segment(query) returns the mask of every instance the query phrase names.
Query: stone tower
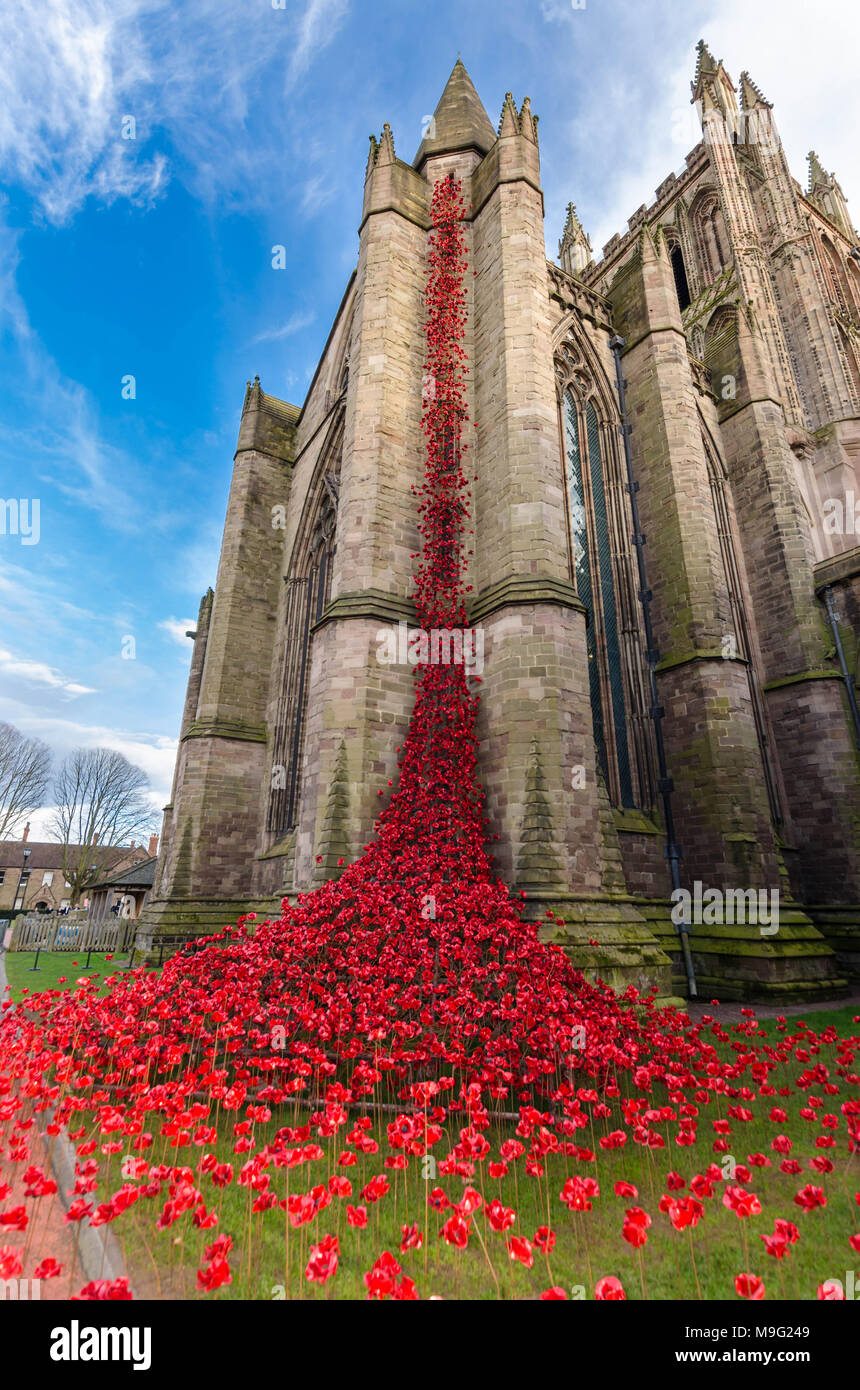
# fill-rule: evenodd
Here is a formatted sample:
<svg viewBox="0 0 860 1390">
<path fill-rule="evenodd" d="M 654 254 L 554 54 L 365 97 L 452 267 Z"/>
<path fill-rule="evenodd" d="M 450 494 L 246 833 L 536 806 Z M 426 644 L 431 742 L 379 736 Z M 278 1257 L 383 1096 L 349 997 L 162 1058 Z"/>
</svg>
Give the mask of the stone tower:
<svg viewBox="0 0 860 1390">
<path fill-rule="evenodd" d="M 468 212 L 470 472 L 473 481 L 469 621 L 482 653 L 479 763 L 498 870 L 528 906 L 589 976 L 672 994 L 681 988 L 679 939 L 672 922 L 664 808 L 670 804 L 680 831 L 680 885 L 712 905 L 689 929 L 700 993 L 800 999 L 839 991 L 858 966 L 858 738 L 838 654 L 857 655 L 851 626 L 860 611 L 860 551 L 827 526 L 827 505 L 843 497 L 843 521 L 860 448 L 860 254 L 841 188 L 814 158 L 807 194 L 790 175 L 770 107 L 746 73 L 737 88 L 702 43 L 692 86 L 704 137 L 597 261 L 571 203 L 556 264 L 546 261 L 537 116 L 507 94 L 495 129 L 459 59 L 411 164 L 398 157 L 390 127 L 369 141 L 356 267 L 301 411 L 250 385 L 245 398 L 217 583 L 201 604 L 171 805 L 166 809 L 158 877 L 141 935 L 203 932 L 249 909 L 270 913 L 359 854 L 388 795 L 412 701 L 413 669 L 392 637 L 414 624 L 410 579 L 419 542 L 413 488 L 423 476 L 424 290 L 432 185 L 451 171 L 462 183 Z M 777 894 L 778 924 L 755 919 L 750 903 Z M 635 531 L 625 449 L 628 445 L 640 522 Z M 654 635 L 647 648 L 643 593 Z"/>
</svg>

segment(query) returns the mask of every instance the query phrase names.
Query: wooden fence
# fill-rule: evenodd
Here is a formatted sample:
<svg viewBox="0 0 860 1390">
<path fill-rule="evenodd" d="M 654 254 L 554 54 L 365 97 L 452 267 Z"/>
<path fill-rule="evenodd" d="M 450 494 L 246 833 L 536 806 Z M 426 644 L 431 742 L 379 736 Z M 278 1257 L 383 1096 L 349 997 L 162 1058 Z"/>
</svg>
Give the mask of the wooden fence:
<svg viewBox="0 0 860 1390">
<path fill-rule="evenodd" d="M 78 952 L 83 951 L 114 952 L 129 951 L 137 925 L 134 920 L 108 918 L 92 921 L 87 912 L 76 912 L 60 916 L 55 914 L 21 914 L 15 920 L 9 946 L 9 951 L 33 951 L 37 950 Z"/>
</svg>

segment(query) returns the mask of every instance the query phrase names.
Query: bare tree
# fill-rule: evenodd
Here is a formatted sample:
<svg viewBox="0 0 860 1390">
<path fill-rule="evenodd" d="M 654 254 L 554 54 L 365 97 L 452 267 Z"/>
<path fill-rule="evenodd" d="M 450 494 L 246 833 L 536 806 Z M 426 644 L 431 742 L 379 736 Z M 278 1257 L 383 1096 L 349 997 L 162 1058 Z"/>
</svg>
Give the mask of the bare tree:
<svg viewBox="0 0 860 1390">
<path fill-rule="evenodd" d="M 15 727 L 6 723 L 0 723 L 0 840 L 12 838 L 27 815 L 43 805 L 50 777 L 51 753 L 47 745 L 36 738 L 28 738 Z"/>
<path fill-rule="evenodd" d="M 72 904 L 76 905 L 104 873 L 120 862 L 130 837 L 144 834 L 154 827 L 154 813 L 144 794 L 149 784 L 145 773 L 116 751 L 104 748 L 80 749 L 74 750 L 64 761 L 55 780 L 56 809 L 51 822 L 51 829 L 63 847 L 63 870 L 71 891 Z"/>
</svg>

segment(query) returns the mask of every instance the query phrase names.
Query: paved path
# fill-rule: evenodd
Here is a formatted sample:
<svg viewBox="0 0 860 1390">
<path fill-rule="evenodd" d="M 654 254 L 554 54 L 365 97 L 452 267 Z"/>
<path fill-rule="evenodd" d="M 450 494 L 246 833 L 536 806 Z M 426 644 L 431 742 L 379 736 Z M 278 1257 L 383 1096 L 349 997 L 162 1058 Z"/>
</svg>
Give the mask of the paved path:
<svg viewBox="0 0 860 1390">
<path fill-rule="evenodd" d="M 30 1153 L 28 1163 L 13 1163 L 4 1158 L 0 1163 L 0 1177 L 12 1187 L 11 1194 L 1 1203 L 4 1210 L 25 1204 L 30 1220 L 25 1232 L 0 1232 L 0 1244 L 27 1250 L 22 1277 L 28 1280 L 41 1260 L 51 1256 L 64 1268 L 60 1277 L 39 1281 L 39 1300 L 67 1300 L 92 1278 L 115 1273 L 113 1269 L 103 1267 L 99 1252 L 94 1246 L 98 1231 L 82 1230 L 81 1237 L 87 1244 L 84 1261 L 81 1249 L 76 1250 L 77 1226 L 64 1221 L 65 1205 L 62 1199 L 63 1192 L 74 1184 L 68 1166 L 65 1181 L 52 1167 L 48 1144 L 34 1124 L 28 1133 Z M 26 1197 L 23 1173 L 31 1162 L 58 1181 L 58 1195 L 35 1199 Z M 5 951 L 0 950 L 0 1001 L 6 997 Z M 65 1143 L 70 1151 L 69 1164 L 74 1163 L 74 1151 L 68 1141 L 57 1138 L 53 1144 Z"/>
<path fill-rule="evenodd" d="M 789 1018 L 850 1008 L 852 1012 L 860 1015 L 860 989 L 855 989 L 850 995 L 838 999 L 792 1004 L 728 1002 L 715 1006 L 710 1000 L 686 1001 L 686 1010 L 695 1022 L 699 1022 L 704 1014 L 710 1014 L 723 1023 L 739 1022 L 742 1018 L 741 1009 L 751 1008 L 759 1020 L 782 1016 Z"/>
</svg>

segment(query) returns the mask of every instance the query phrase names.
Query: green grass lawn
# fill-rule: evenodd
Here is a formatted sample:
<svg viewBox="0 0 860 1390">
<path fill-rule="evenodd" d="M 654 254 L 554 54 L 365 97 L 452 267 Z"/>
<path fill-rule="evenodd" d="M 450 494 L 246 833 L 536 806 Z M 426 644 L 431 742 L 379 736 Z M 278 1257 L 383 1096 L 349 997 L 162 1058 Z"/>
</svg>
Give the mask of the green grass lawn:
<svg viewBox="0 0 860 1390">
<path fill-rule="evenodd" d="M 785 1018 L 785 1029 L 779 1026 L 776 1018 L 759 1019 L 759 1030 L 763 1029 L 771 1039 L 781 1036 L 784 1031 L 792 1031 L 797 1023 L 802 1022 L 806 1024 L 817 1033 L 824 1031 L 827 1027 L 834 1026 L 838 1034 L 844 1037 L 857 1034 L 860 1025 L 852 1021 L 860 1016 L 857 1006 L 827 1010 L 820 1010 L 799 1016 Z"/>
<path fill-rule="evenodd" d="M 528 1177 L 520 1160 L 504 1179 L 490 1179 L 482 1162 L 471 1180 L 438 1174 L 438 1164 L 457 1140 L 459 1122 L 451 1117 L 443 1139 L 435 1148 L 436 1166 L 413 1156 L 406 1171 L 383 1170 L 388 1114 L 374 1120 L 372 1132 L 381 1150 L 346 1168 L 338 1165 L 354 1115 L 335 1138 L 318 1138 L 325 1156 L 289 1170 L 270 1166 L 271 1189 L 279 1197 L 309 1191 L 336 1172 L 352 1182 L 353 1196 L 333 1199 L 308 1225 L 293 1229 L 280 1208 L 257 1213 L 250 1209 L 256 1194 L 237 1182 L 241 1167 L 284 1126 L 310 1123 L 308 1109 L 278 1110 L 269 1123 L 255 1125 L 253 1152 L 234 1153 L 231 1129 L 242 1113 L 209 1117 L 220 1133 L 217 1145 L 172 1147 L 154 1116 L 148 1127 L 156 1138 L 145 1156 L 151 1164 L 188 1164 L 209 1210 L 219 1213 L 215 1228 L 200 1232 L 186 1214 L 161 1232 L 154 1225 L 169 1192 L 136 1204 L 112 1227 L 123 1248 L 132 1282 L 144 1298 L 211 1298 L 196 1291 L 196 1270 L 205 1263 L 203 1249 L 222 1231 L 234 1239 L 230 1260 L 233 1282 L 214 1293 L 218 1299 L 365 1298 L 364 1274 L 383 1250 L 391 1250 L 424 1299 L 535 1299 L 552 1284 L 563 1287 L 569 1298 L 593 1298 L 595 1282 L 607 1274 L 620 1278 L 629 1299 L 736 1299 L 734 1276 L 745 1271 L 764 1278 L 767 1300 L 815 1299 L 818 1284 L 860 1269 L 860 1259 L 847 1242 L 860 1228 L 860 1211 L 853 1196 L 860 1188 L 860 1155 L 847 1155 L 844 1125 L 833 1157 L 834 1171 L 823 1176 L 809 1167 L 818 1127 L 798 1118 L 810 1092 L 793 1087 L 799 1065 L 778 1068 L 770 1079 L 774 1086 L 792 1086 L 792 1095 L 756 1100 L 752 1122 L 733 1120 L 728 1153 L 714 1152 L 711 1119 L 724 1119 L 732 1101 L 720 1096 L 701 1109 L 696 1145 L 676 1146 L 677 1123 L 657 1124 L 666 1148 L 644 1148 L 629 1141 L 624 1149 L 600 1150 L 599 1136 L 618 1127 L 618 1112 L 578 1132 L 576 1142 L 596 1152 L 595 1163 L 550 1154 L 543 1176 Z M 771 1159 L 772 1167 L 750 1166 L 751 1178 L 717 1182 L 697 1227 L 677 1232 L 658 1206 L 671 1169 L 689 1180 L 713 1163 L 725 1168 L 760 1152 Z M 518 1216 L 507 1232 L 496 1233 L 480 1211 L 475 1217 L 468 1248 L 460 1251 L 441 1240 L 438 1233 L 450 1212 L 434 1210 L 429 1193 L 440 1187 L 453 1203 L 461 1200 L 466 1180 L 490 1203 L 496 1196 Z M 342 1252 L 337 1274 L 322 1287 L 303 1277 L 311 1246 L 326 1234 L 338 1235 Z M 548 1258 L 535 1246 L 533 1268 L 510 1261 L 506 1239 L 516 1234 L 532 1240 L 541 1225 L 553 1229 L 558 1243 Z M 601 1190 L 589 1212 L 572 1213 L 558 1198 L 566 1178 L 574 1173 L 597 1178 Z M 801 1237 L 784 1260 L 768 1256 L 759 1235 L 771 1233 L 777 1216 L 796 1223 Z M 653 1219 L 641 1255 L 621 1237 L 626 1207 L 641 1206 Z M 722 1204 L 722 1193 L 733 1181 L 760 1197 L 762 1214 L 743 1220 Z M 236 1179 L 223 1189 L 196 1168 L 204 1151 L 234 1165 Z M 802 1164 L 802 1174 L 782 1174 L 771 1141 L 782 1132 L 795 1139 L 791 1157 Z M 828 1205 L 806 1213 L 794 1203 L 794 1194 L 808 1182 L 824 1188 Z M 858 1035 L 851 1009 L 808 1016 L 822 1028 L 833 1022 L 845 1036 Z M 373 1204 L 359 1196 L 366 1181 L 383 1171 L 392 1189 Z M 400 1254 L 402 1226 L 416 1223 L 424 1233 L 424 1248 Z M 359 1231 L 347 1225 L 347 1203 L 367 1205 L 369 1226 Z M 98 1195 L 102 1201 L 122 1185 L 118 1154 Z M 815 1058 L 834 1070 L 836 1049 L 823 1043 Z M 620 1178 L 637 1186 L 637 1198 L 617 1196 L 613 1188 Z M 495 1157 L 500 1140 L 513 1134 L 513 1124 L 502 1132 L 487 1132 Z M 826 1097 L 825 1109 L 835 1111 L 850 1092 L 843 1086 L 839 1097 Z M 769 1121 L 771 1104 L 788 1112 L 787 1123 Z M 652 1105 L 667 1104 L 666 1095 L 655 1088 Z"/>
<path fill-rule="evenodd" d="M 105 954 L 92 952 L 89 970 L 85 970 L 87 952 L 40 952 L 38 960 L 38 970 L 32 970 L 36 957 L 35 951 L 20 952 L 7 952 L 4 957 L 5 969 L 13 1000 L 18 1003 L 25 997 L 24 990 L 35 993 L 50 989 L 65 989 L 74 987 L 76 980 L 85 974 L 109 975 L 128 960 L 128 952 L 115 953 L 112 960 L 107 960 Z M 61 977 L 65 977 L 65 984 L 60 984 Z"/>
</svg>

